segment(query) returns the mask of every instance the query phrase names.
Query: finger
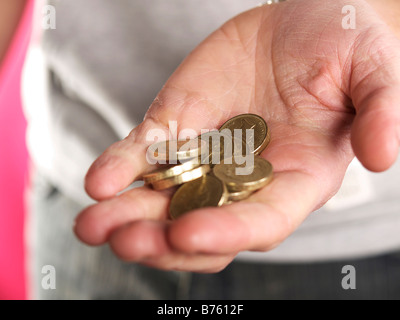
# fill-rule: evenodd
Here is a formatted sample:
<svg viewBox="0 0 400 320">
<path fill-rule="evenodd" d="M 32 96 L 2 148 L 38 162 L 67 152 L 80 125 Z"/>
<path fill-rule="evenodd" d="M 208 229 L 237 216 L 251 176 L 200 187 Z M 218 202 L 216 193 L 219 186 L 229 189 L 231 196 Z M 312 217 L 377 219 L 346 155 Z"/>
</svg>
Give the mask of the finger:
<svg viewBox="0 0 400 320">
<path fill-rule="evenodd" d="M 352 145 L 356 155 L 366 168 L 375 171 L 383 171 L 389 168 L 397 159 L 400 143 L 400 103 L 398 97 L 400 90 L 400 48 L 399 41 L 394 37 L 387 36 L 380 38 L 373 38 L 374 42 L 366 40 L 359 46 L 353 62 L 354 66 L 351 79 L 351 95 L 357 112 L 352 129 Z"/>
<path fill-rule="evenodd" d="M 111 233 L 117 228 L 130 222 L 141 219 L 161 219 L 166 218 L 167 208 L 172 191 L 170 190 L 161 192 L 153 190 L 147 187 L 141 187 L 127 191 L 115 198 L 98 203 L 87 208 L 80 213 L 75 221 L 74 231 L 79 239 L 89 245 L 100 245 L 106 243 Z"/>
<path fill-rule="evenodd" d="M 172 246 L 178 250 L 192 254 L 198 253 L 211 254 L 228 254 L 234 252 L 248 250 L 268 250 L 280 243 L 297 228 L 309 213 L 315 209 L 315 205 L 320 201 L 319 196 L 318 185 L 310 175 L 299 172 L 288 172 L 278 174 L 274 180 L 266 187 L 253 195 L 248 200 L 219 208 L 208 208 L 194 211 L 183 216 L 170 226 L 168 238 Z"/>
<path fill-rule="evenodd" d="M 159 221 L 136 221 L 118 229 L 112 235 L 110 239 L 110 245 L 115 254 L 123 260 L 134 262 L 139 262 L 148 266 L 155 267 L 161 269 L 170 270 L 200 272 L 218 272 L 227 266 L 233 259 L 236 254 L 222 255 L 208 255 L 204 254 L 190 255 L 174 250 L 168 243 L 167 231 L 170 224 Z"/>
<path fill-rule="evenodd" d="M 366 168 L 377 172 L 386 170 L 394 163 L 398 155 L 400 143 L 400 105 L 398 99 L 398 92 L 400 92 L 400 85 L 396 88 L 388 88 L 374 93 L 363 102 L 353 124 L 352 131 L 352 145 L 356 155 Z"/>
<path fill-rule="evenodd" d="M 92 164 L 85 178 L 85 188 L 87 193 L 95 200 L 103 200 L 112 197 L 130 185 L 133 181 L 139 177 L 145 172 L 152 169 L 146 158 L 146 152 L 147 148 L 151 143 L 148 138 L 147 134 L 153 130 L 161 135 L 161 131 L 166 135 L 164 127 L 151 119 L 147 119 L 143 123 L 133 130 L 127 138 L 112 145 L 104 151 L 102 155 Z"/>
<path fill-rule="evenodd" d="M 177 112 L 174 105 L 169 105 L 161 110 L 157 105 L 153 105 L 148 114 L 159 113 L 160 119 L 164 119 L 164 121 L 155 121 L 152 117 L 148 117 L 123 140 L 113 144 L 95 161 L 89 169 L 85 179 L 85 188 L 87 193 L 95 200 L 102 200 L 110 198 L 129 186 L 134 180 L 139 178 L 143 174 L 156 168 L 149 163 L 146 154 L 148 146 L 157 141 L 184 139 L 188 137 L 192 138 L 198 135 L 201 129 L 214 129 L 213 123 L 218 120 L 223 116 L 215 117 L 211 125 L 208 118 L 201 118 L 197 115 L 208 105 L 203 104 L 201 108 L 190 109 L 188 100 L 182 100 L 181 103 L 187 106 L 184 114 Z M 171 95 L 177 97 L 180 93 L 169 91 Z"/>
</svg>

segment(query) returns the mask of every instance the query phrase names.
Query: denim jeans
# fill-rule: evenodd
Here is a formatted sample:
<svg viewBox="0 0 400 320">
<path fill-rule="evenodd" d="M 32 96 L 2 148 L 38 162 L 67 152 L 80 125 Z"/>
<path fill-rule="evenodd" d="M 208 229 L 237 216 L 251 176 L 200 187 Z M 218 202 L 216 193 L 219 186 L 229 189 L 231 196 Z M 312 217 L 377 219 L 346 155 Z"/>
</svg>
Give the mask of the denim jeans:
<svg viewBox="0 0 400 320">
<path fill-rule="evenodd" d="M 73 221 L 77 213 L 82 209 L 79 204 L 66 197 L 40 174 L 36 174 L 33 182 L 30 199 L 29 247 L 30 253 L 29 267 L 31 279 L 31 299 L 38 299 L 400 299 L 400 253 L 394 253 L 365 259 L 317 263 L 286 264 L 234 261 L 224 270 L 215 274 L 201 274 L 158 270 L 118 260 L 112 253 L 107 245 L 95 248 L 86 246 L 77 240 L 72 231 Z M 346 265 L 355 266 L 355 290 L 345 290 L 342 286 L 342 281 L 346 274 L 342 274 L 342 268 Z M 42 286 L 42 281 L 46 274 L 42 268 L 49 265 L 55 268 L 55 289 L 48 289 Z"/>
</svg>

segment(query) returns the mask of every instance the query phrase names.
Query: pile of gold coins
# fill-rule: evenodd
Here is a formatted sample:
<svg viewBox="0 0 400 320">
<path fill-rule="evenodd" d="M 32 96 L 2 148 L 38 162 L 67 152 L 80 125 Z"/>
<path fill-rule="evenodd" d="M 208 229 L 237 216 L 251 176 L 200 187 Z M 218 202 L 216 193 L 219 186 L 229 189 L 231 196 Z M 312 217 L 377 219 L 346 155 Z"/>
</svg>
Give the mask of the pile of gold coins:
<svg viewBox="0 0 400 320">
<path fill-rule="evenodd" d="M 271 139 L 269 129 L 263 118 L 253 114 L 241 114 L 224 123 L 219 130 L 211 131 L 191 140 L 164 141 L 153 144 L 148 148 L 147 155 L 158 161 L 162 160 L 165 164 L 159 169 L 143 176 L 144 184 L 151 185 L 154 190 L 162 190 L 181 185 L 172 197 L 169 209 L 170 217 L 176 219 L 183 214 L 192 210 L 205 207 L 217 207 L 247 198 L 254 192 L 265 186 L 272 180 L 273 172 L 272 165 L 266 160 L 258 155 L 267 147 Z M 176 162 L 177 158 L 180 163 Z"/>
</svg>

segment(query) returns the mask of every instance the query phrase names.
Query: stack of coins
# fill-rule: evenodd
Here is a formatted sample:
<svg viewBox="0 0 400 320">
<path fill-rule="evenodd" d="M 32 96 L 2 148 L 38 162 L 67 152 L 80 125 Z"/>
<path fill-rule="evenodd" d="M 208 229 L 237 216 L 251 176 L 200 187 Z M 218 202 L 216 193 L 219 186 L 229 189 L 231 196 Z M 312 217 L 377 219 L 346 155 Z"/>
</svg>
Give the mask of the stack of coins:
<svg viewBox="0 0 400 320">
<path fill-rule="evenodd" d="M 265 186 L 272 180 L 273 172 L 272 165 L 266 160 L 258 155 L 267 147 L 271 139 L 269 129 L 263 118 L 253 114 L 241 114 L 224 123 L 219 130 L 211 131 L 191 140 L 173 141 L 165 141 L 154 144 L 149 147 L 147 154 L 150 158 L 166 164 L 159 169 L 143 176 L 144 183 L 151 186 L 156 190 L 161 190 L 181 185 L 172 197 L 169 210 L 172 220 L 191 210 L 206 207 L 216 207 L 246 199 L 254 192 Z"/>
</svg>

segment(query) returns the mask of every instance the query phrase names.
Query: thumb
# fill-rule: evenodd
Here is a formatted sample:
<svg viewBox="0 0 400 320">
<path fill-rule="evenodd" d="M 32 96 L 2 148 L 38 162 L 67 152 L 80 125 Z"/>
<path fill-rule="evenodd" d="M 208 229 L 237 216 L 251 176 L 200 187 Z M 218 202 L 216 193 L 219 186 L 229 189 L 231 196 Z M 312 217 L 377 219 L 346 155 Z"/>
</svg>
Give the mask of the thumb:
<svg viewBox="0 0 400 320">
<path fill-rule="evenodd" d="M 356 52 L 353 57 L 353 68 L 351 76 L 350 90 L 353 103 L 356 109 L 356 116 L 352 127 L 351 138 L 354 152 L 357 157 L 366 168 L 372 171 L 379 172 L 388 169 L 395 162 L 398 155 L 400 143 L 400 42 L 393 36 L 379 37 L 367 35 L 367 39 L 360 40 L 359 45 L 355 47 Z"/>
</svg>

